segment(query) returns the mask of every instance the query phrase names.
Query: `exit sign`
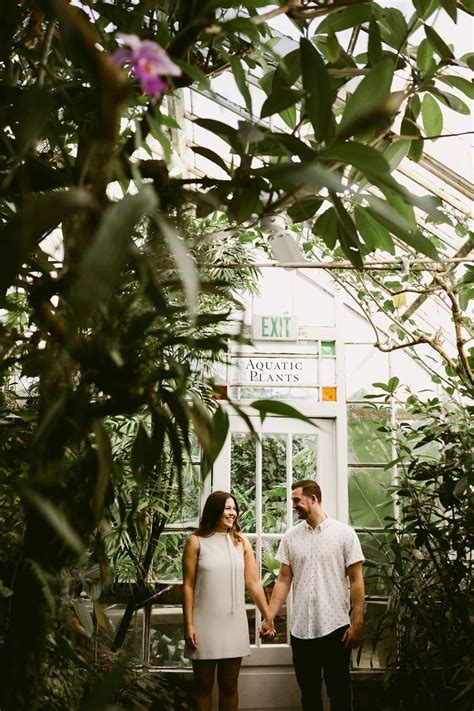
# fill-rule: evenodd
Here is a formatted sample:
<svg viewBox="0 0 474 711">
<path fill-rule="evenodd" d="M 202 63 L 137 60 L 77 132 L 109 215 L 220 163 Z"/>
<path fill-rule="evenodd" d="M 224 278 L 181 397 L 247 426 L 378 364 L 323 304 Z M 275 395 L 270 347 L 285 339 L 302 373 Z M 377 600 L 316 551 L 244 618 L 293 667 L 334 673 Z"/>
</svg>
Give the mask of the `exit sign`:
<svg viewBox="0 0 474 711">
<path fill-rule="evenodd" d="M 285 315 L 254 315 L 252 319 L 252 338 L 255 340 L 297 341 L 297 327 L 296 320 L 293 316 Z"/>
</svg>

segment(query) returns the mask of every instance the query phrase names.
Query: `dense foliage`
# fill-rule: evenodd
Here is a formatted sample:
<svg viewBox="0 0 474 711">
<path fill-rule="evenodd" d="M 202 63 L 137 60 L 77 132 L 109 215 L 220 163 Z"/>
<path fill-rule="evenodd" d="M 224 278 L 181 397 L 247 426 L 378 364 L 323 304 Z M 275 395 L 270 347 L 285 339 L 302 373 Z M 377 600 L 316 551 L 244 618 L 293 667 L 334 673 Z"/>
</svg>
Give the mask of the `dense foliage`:
<svg viewBox="0 0 474 711">
<path fill-rule="evenodd" d="M 472 443 L 473 439 L 472 408 L 444 403 L 437 398 L 426 400 L 410 395 L 404 404 L 403 418 L 395 430 L 385 429 L 394 436 L 397 453 L 398 483 L 393 489 L 397 517 L 388 522 L 389 529 L 394 535 L 377 537 L 382 555 L 384 580 L 390 593 L 387 614 L 382 618 L 379 633 L 391 647 L 386 678 L 385 708 L 395 711 L 408 711 L 414 708 L 422 708 L 431 711 L 468 711 L 472 707 L 473 677 L 472 661 L 469 651 L 473 645 L 474 630 L 472 622 L 473 606 L 472 572 L 474 476 Z"/>
</svg>

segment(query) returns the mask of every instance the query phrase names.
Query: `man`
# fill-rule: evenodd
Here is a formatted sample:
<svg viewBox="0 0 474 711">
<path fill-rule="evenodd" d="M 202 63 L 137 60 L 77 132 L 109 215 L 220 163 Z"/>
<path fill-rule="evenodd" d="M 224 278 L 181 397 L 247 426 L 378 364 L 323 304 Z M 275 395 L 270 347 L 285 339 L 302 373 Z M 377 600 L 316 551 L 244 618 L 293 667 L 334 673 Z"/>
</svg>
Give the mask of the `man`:
<svg viewBox="0 0 474 711">
<path fill-rule="evenodd" d="M 302 522 L 286 533 L 280 544 L 276 557 L 282 565 L 270 602 L 271 620 L 275 618 L 286 599 L 293 581 L 293 606 L 290 629 L 295 674 L 302 693 L 302 707 L 304 711 L 322 711 L 321 687 L 323 673 L 332 711 L 351 711 L 351 698 L 349 668 L 351 648 L 356 647 L 362 634 L 364 603 L 364 585 L 362 573 L 363 555 L 358 537 L 352 528 L 329 517 L 321 507 L 321 489 L 314 480 L 301 480 L 292 485 L 292 504 Z M 272 621 L 267 621 L 261 628 L 262 636 L 272 636 Z M 352 603 L 352 623 L 348 614 Z"/>
</svg>

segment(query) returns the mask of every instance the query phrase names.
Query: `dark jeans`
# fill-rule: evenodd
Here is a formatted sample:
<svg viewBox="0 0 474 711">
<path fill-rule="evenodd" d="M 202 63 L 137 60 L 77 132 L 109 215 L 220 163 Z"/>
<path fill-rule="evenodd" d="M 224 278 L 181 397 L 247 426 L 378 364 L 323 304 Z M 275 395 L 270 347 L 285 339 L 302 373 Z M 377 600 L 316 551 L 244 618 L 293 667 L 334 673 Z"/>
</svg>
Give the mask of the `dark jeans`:
<svg viewBox="0 0 474 711">
<path fill-rule="evenodd" d="M 331 711 L 351 711 L 351 693 L 349 667 L 350 657 L 350 649 L 345 647 L 341 641 L 342 636 L 348 625 L 346 625 L 321 638 L 309 639 L 302 639 L 291 636 L 291 642 L 293 654 L 293 662 L 298 683 L 302 693 L 302 711 L 323 711 L 321 694 L 322 678 L 323 674 L 330 703 Z"/>
</svg>

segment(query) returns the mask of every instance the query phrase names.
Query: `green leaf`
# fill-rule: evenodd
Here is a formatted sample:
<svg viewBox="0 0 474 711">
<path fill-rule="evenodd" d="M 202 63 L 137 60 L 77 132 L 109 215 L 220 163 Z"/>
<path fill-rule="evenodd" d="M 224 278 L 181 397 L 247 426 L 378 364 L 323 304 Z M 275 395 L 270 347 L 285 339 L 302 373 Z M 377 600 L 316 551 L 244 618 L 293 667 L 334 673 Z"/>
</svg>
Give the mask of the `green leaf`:
<svg viewBox="0 0 474 711">
<path fill-rule="evenodd" d="M 252 100 L 246 75 L 245 75 L 240 58 L 236 55 L 230 55 L 229 60 L 230 66 L 232 70 L 236 84 L 244 100 L 248 113 L 252 116 Z"/>
<path fill-rule="evenodd" d="M 328 136 L 332 123 L 332 111 L 333 93 L 326 68 L 319 52 L 309 40 L 302 38 L 300 42 L 303 86 L 307 94 L 305 105 L 307 115 L 313 127 L 315 137 L 319 141 L 324 141 Z"/>
<path fill-rule="evenodd" d="M 352 264 L 359 269 L 363 269 L 363 263 L 361 254 L 361 250 L 364 246 L 360 241 L 355 225 L 351 217 L 347 212 L 337 194 L 331 193 L 330 197 L 333 204 L 338 222 L 337 232 L 342 249 Z"/>
<path fill-rule="evenodd" d="M 213 119 L 198 118 L 193 122 L 197 125 L 225 139 L 234 147 L 236 143 L 238 143 L 237 130 L 231 126 L 220 121 Z"/>
<path fill-rule="evenodd" d="M 154 218 L 167 242 L 169 248 L 174 258 L 185 292 L 189 312 L 193 317 L 196 311 L 198 298 L 199 281 L 195 262 L 191 255 L 186 243 L 177 233 L 173 226 L 165 217 L 160 214 L 156 214 Z"/>
<path fill-rule="evenodd" d="M 431 44 L 426 37 L 418 44 L 417 55 L 417 65 L 422 74 L 425 75 L 433 66 L 433 48 Z"/>
<path fill-rule="evenodd" d="M 374 195 L 366 193 L 362 195 L 370 206 L 366 208 L 369 213 L 374 215 L 375 219 L 381 222 L 390 232 L 396 236 L 400 236 L 413 231 L 413 226 L 386 201 Z"/>
<path fill-rule="evenodd" d="M 78 268 L 78 277 L 71 291 L 71 300 L 78 322 L 84 322 L 97 307 L 107 301 L 114 291 L 123 267 L 132 252 L 133 244 L 131 236 L 139 219 L 156 208 L 159 204 L 152 186 L 147 186 L 134 195 L 127 195 L 120 201 L 109 206 L 105 211 L 91 247 L 87 250 L 81 263 Z"/>
<path fill-rule="evenodd" d="M 355 224 L 364 242 L 370 251 L 378 249 L 385 251 L 391 254 L 395 254 L 395 246 L 388 230 L 370 214 L 368 210 L 359 206 L 355 206 L 354 211 Z"/>
<path fill-rule="evenodd" d="M 438 80 L 452 87 L 457 89 L 462 92 L 471 99 L 474 99 L 474 84 L 470 81 L 464 78 L 459 76 L 439 74 L 437 77 Z"/>
<path fill-rule="evenodd" d="M 149 447 L 149 436 L 147 431 L 142 422 L 139 422 L 136 435 L 131 448 L 130 457 L 130 463 L 132 475 L 138 479 L 140 474 L 140 479 L 143 469 L 143 476 L 146 476 L 149 471 L 149 459 L 148 455 Z"/>
<path fill-rule="evenodd" d="M 423 124 L 427 136 L 436 136 L 441 134 L 443 126 L 443 115 L 438 103 L 428 92 L 423 98 L 421 109 Z"/>
<path fill-rule="evenodd" d="M 458 113 L 465 115 L 470 115 L 471 111 L 468 105 L 456 96 L 448 92 L 442 91 L 436 87 L 430 87 L 428 90 L 430 93 L 436 96 L 447 106 L 454 111 Z"/>
<path fill-rule="evenodd" d="M 287 190 L 293 190 L 303 188 L 307 191 L 315 192 L 323 187 L 336 191 L 340 191 L 344 189 L 340 178 L 335 172 L 328 169 L 321 162 L 315 161 L 306 161 L 299 163 L 281 163 L 277 165 L 272 165 L 262 168 L 257 168 L 252 172 L 256 175 L 263 176 L 269 178 L 274 186 Z"/>
<path fill-rule="evenodd" d="M 418 252 L 425 255 L 431 259 L 438 261 L 440 259 L 436 249 L 431 241 L 425 237 L 418 231 L 412 232 L 399 236 L 399 238 Z"/>
<path fill-rule="evenodd" d="M 51 501 L 32 489 L 26 487 L 22 492 L 22 496 L 40 515 L 50 527 L 65 544 L 78 555 L 82 555 L 85 551 L 84 544 L 67 519 L 63 512 L 58 509 Z"/>
<path fill-rule="evenodd" d="M 229 418 L 227 413 L 219 403 L 213 415 L 212 422 L 213 453 L 214 459 L 219 455 L 226 440 L 229 429 Z"/>
<path fill-rule="evenodd" d="M 381 38 L 379 27 L 375 19 L 373 17 L 370 22 L 368 34 L 368 58 L 371 68 L 383 60 L 383 56 Z"/>
<path fill-rule="evenodd" d="M 274 74 L 273 83 L 275 85 L 286 85 L 288 88 L 294 85 L 294 84 L 301 75 L 301 58 L 300 49 L 298 48 L 290 52 L 283 57 L 278 65 L 277 69 Z"/>
<path fill-rule="evenodd" d="M 261 111 L 261 119 L 280 112 L 295 104 L 304 96 L 304 92 L 280 86 L 270 94 L 263 104 Z"/>
<path fill-rule="evenodd" d="M 370 3 L 366 2 L 345 8 L 340 11 L 333 13 L 322 21 L 316 29 L 316 34 L 324 34 L 328 32 L 330 27 L 335 33 L 343 30 L 358 26 L 371 20 L 373 15 L 373 10 Z"/>
<path fill-rule="evenodd" d="M 465 63 L 470 69 L 474 70 L 474 52 L 468 52 L 461 57 L 461 61 Z"/>
<path fill-rule="evenodd" d="M 342 49 L 333 30 L 331 26 L 329 26 L 328 30 L 326 46 L 326 54 L 327 58 L 330 63 L 337 63 L 340 57 Z"/>
<path fill-rule="evenodd" d="M 94 627 L 91 613 L 83 600 L 79 599 L 74 604 L 74 610 L 79 621 L 84 631 L 89 638 L 93 635 Z"/>
<path fill-rule="evenodd" d="M 375 196 L 371 195 L 366 195 L 365 197 L 370 206 L 367 211 L 375 220 L 379 222 L 394 235 L 407 244 L 416 250 L 432 259 L 437 260 L 439 259 L 437 251 L 431 242 L 420 234 L 396 209 L 386 202 Z"/>
<path fill-rule="evenodd" d="M 229 168 L 226 164 L 222 157 L 210 149 L 204 146 L 191 146 L 191 149 L 196 153 L 200 155 L 219 166 L 222 170 L 229 174 Z"/>
<path fill-rule="evenodd" d="M 228 209 L 229 213 L 239 224 L 246 221 L 255 213 L 259 213 L 261 209 L 260 194 L 257 181 L 247 187 L 234 188 L 232 198 L 228 204 Z"/>
<path fill-rule="evenodd" d="M 404 15 L 399 9 L 393 8 L 384 8 L 378 20 L 381 31 L 381 37 L 384 42 L 398 51 L 402 49 L 406 43 L 409 35 L 408 27 Z"/>
<path fill-rule="evenodd" d="M 415 120 L 405 117 L 402 121 L 400 130 L 403 135 L 414 137 L 410 142 L 410 145 L 408 153 L 408 157 L 416 162 L 420 160 L 423 150 L 423 141 L 421 141 L 421 132 Z"/>
<path fill-rule="evenodd" d="M 389 98 L 394 69 L 393 61 L 387 59 L 374 66 L 360 83 L 352 95 L 348 97 L 341 121 L 336 131 L 337 137 L 348 137 L 354 134 L 367 119 L 375 110 L 384 110 Z"/>
<path fill-rule="evenodd" d="M 211 437 L 212 447 L 210 456 L 205 457 L 201 468 L 202 474 L 205 475 L 209 472 L 221 451 L 226 441 L 229 429 L 229 418 L 227 413 L 219 403 L 213 415 L 211 425 Z"/>
<path fill-rule="evenodd" d="M 436 53 L 442 58 L 455 58 L 451 50 L 444 41 L 439 35 L 434 28 L 428 25 L 425 25 L 424 28 L 426 36 L 431 45 Z"/>
<path fill-rule="evenodd" d="M 457 0 L 441 0 L 441 5 L 453 21 L 455 24 L 457 21 Z"/>
<path fill-rule="evenodd" d="M 314 235 L 322 238 L 328 248 L 332 250 L 335 246 L 337 241 L 337 216 L 333 207 L 330 207 L 317 219 L 313 226 L 312 231 Z"/>
<path fill-rule="evenodd" d="M 425 20 L 438 8 L 438 4 L 437 0 L 412 0 L 414 6 L 416 10 L 417 14 L 419 18 Z"/>
<path fill-rule="evenodd" d="M 295 129 L 297 122 L 297 110 L 296 106 L 291 106 L 278 113 L 280 117 L 291 130 Z"/>
<path fill-rule="evenodd" d="M 199 68 L 195 64 L 189 63 L 173 55 L 173 62 L 177 64 L 182 70 L 184 75 L 188 76 L 197 84 L 200 89 L 209 88 L 209 80 L 205 73 Z"/>
<path fill-rule="evenodd" d="M 310 196 L 307 196 L 293 203 L 291 207 L 287 209 L 287 214 L 294 223 L 305 221 L 313 217 L 323 203 L 323 198 Z"/>
<path fill-rule="evenodd" d="M 375 148 L 353 141 L 335 143 L 329 148 L 320 152 L 317 157 L 322 160 L 332 160 L 350 164 L 354 166 L 364 173 L 379 173 L 389 172 L 389 165 L 383 155 Z"/>
<path fill-rule="evenodd" d="M 384 153 L 384 157 L 389 162 L 390 172 L 396 169 L 401 162 L 406 156 L 409 150 L 412 141 L 406 140 L 396 140 L 388 146 Z"/>
<path fill-rule="evenodd" d="M 251 403 L 249 407 L 256 409 L 259 413 L 262 424 L 268 415 L 275 415 L 299 420 L 317 427 L 316 422 L 303 414 L 293 407 L 283 402 L 279 402 L 271 400 L 258 400 Z"/>
<path fill-rule="evenodd" d="M 220 24 L 220 26 L 222 31 L 230 35 L 241 34 L 245 35 L 250 39 L 258 40 L 258 27 L 252 22 L 250 18 L 240 17 L 236 17 Z"/>
</svg>

